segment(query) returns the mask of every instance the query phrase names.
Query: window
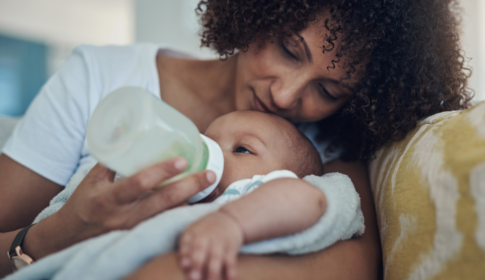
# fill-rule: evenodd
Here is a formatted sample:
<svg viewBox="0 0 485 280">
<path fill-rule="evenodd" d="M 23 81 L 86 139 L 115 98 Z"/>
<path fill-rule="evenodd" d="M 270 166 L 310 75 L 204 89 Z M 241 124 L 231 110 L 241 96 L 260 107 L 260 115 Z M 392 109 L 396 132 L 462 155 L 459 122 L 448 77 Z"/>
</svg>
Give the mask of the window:
<svg viewBox="0 0 485 280">
<path fill-rule="evenodd" d="M 23 115 L 28 106 L 47 79 L 46 62 L 47 47 L 45 45 L 0 35 L 0 115 L 17 116 Z"/>
</svg>

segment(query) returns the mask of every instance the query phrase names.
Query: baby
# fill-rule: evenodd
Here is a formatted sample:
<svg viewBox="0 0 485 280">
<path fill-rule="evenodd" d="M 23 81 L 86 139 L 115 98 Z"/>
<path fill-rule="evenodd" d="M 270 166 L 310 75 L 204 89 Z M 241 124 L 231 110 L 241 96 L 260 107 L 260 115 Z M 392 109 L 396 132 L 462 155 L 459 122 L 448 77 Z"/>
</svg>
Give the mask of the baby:
<svg viewBox="0 0 485 280">
<path fill-rule="evenodd" d="M 191 280 L 203 279 L 205 275 L 208 279 L 236 279 L 236 259 L 241 246 L 245 244 L 300 232 L 316 223 L 326 210 L 326 198 L 323 192 L 303 180 L 298 179 L 310 174 L 321 175 L 323 171 L 321 160 L 317 151 L 310 141 L 290 123 L 277 116 L 255 111 L 237 111 L 216 119 L 206 130 L 205 135 L 216 141 L 222 149 L 225 161 L 223 175 L 219 184 L 208 200 L 216 199 L 216 203 L 227 203 L 218 210 L 206 216 L 189 226 L 182 235 L 179 242 L 180 262 Z M 237 200 L 239 193 L 251 193 Z"/>
<path fill-rule="evenodd" d="M 217 118 L 207 130 L 206 135 L 220 144 L 225 160 L 223 177 L 210 199 L 214 203 L 202 203 L 188 207 L 177 207 L 150 218 L 130 230 L 116 231 L 90 239 L 45 258 L 36 264 L 11 275 L 11 279 L 38 279 L 40 275 L 49 275 L 53 278 L 66 279 L 120 279 L 137 269 L 139 265 L 156 256 L 176 250 L 179 244 L 180 262 L 190 279 L 234 279 L 236 275 L 236 260 L 238 252 L 257 254 L 285 253 L 290 254 L 306 254 L 327 248 L 339 240 L 345 240 L 364 233 L 363 215 L 360 206 L 360 200 L 349 178 L 343 174 L 333 173 L 322 176 L 305 176 L 309 174 L 322 174 L 322 166 L 318 153 L 308 139 L 285 120 L 271 114 L 249 111 L 239 111 Z M 39 221 L 59 210 L 92 167 L 88 166 L 75 174 L 62 192 L 57 195 L 46 209 L 40 213 L 35 222 Z"/>
</svg>

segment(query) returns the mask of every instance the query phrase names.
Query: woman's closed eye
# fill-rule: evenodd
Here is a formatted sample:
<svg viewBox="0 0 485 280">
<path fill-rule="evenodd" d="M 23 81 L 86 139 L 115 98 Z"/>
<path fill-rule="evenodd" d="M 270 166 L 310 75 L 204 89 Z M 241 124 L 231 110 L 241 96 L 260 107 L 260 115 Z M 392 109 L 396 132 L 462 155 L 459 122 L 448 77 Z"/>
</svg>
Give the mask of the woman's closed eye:
<svg viewBox="0 0 485 280">
<path fill-rule="evenodd" d="M 252 154 L 250 151 L 243 147 L 238 147 L 233 151 L 236 153 L 243 153 Z"/>
<path fill-rule="evenodd" d="M 292 59 L 297 60 L 296 54 L 295 56 L 288 48 L 287 48 L 283 42 L 281 42 L 280 45 L 281 48 L 283 49 L 284 53 Z"/>
<path fill-rule="evenodd" d="M 291 43 L 289 41 L 285 42 L 282 39 L 279 43 L 280 47 L 282 50 L 285 56 L 289 58 L 294 61 L 298 61 L 298 55 L 292 52 L 286 45 Z"/>
<path fill-rule="evenodd" d="M 321 90 L 323 95 L 328 98 L 332 101 L 336 101 L 338 98 L 329 93 L 329 91 L 321 84 L 319 84 L 320 90 Z"/>
</svg>

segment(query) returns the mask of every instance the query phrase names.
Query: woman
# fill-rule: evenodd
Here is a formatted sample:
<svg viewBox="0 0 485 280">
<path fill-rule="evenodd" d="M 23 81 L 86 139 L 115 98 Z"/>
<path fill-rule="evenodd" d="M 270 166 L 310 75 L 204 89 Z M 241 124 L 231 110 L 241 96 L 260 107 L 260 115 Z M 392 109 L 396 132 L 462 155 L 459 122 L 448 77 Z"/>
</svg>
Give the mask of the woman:
<svg viewBox="0 0 485 280">
<path fill-rule="evenodd" d="M 340 158 L 326 164 L 325 172 L 342 172 L 350 177 L 360 195 L 366 223 L 366 232 L 362 237 L 339 243 L 319 253 L 293 258 L 279 256 L 263 257 L 241 256 L 239 264 L 240 279 L 347 279 L 373 279 L 377 278 L 380 256 L 375 217 L 365 163 L 380 146 L 400 139 L 415 126 L 418 119 L 442 111 L 466 108 L 471 97 L 466 83 L 468 77 L 458 41 L 455 2 L 450 0 L 396 1 L 360 1 L 350 0 L 328 1 L 212 1 L 202 1 L 199 6 L 203 25 L 202 43 L 216 50 L 224 60 L 218 61 L 192 61 L 182 54 L 167 50 L 156 53 L 156 48 L 143 46 L 95 49 L 88 47 L 80 47 L 61 70 L 44 88 L 0 157 L 0 246 L 0 250 L 7 251 L 18 232 L 31 223 L 34 218 L 62 188 L 65 178 L 91 158 L 83 143 L 86 123 L 97 102 L 112 89 L 128 84 L 146 87 L 187 116 L 203 131 L 218 116 L 236 110 L 258 110 L 276 114 L 295 122 L 315 122 L 317 130 L 316 140 L 327 144 L 326 154 L 339 153 Z M 214 180 L 214 173 L 202 172 L 175 183 L 141 200 L 136 200 L 140 194 L 183 170 L 187 163 L 179 157 L 159 164 L 128 178 L 112 183 L 113 173 L 99 165 L 92 170 L 60 211 L 32 227 L 21 246 L 26 255 L 38 259 L 86 239 L 115 229 L 130 228 L 147 218 L 179 204 Z M 156 259 L 143 268 L 134 277 L 153 277 L 151 273 L 171 279 L 183 278 L 173 253 Z M 8 258 L 1 258 L 0 265 L 2 275 L 10 272 Z M 65 155 L 69 155 L 68 163 L 62 165 Z"/>
</svg>

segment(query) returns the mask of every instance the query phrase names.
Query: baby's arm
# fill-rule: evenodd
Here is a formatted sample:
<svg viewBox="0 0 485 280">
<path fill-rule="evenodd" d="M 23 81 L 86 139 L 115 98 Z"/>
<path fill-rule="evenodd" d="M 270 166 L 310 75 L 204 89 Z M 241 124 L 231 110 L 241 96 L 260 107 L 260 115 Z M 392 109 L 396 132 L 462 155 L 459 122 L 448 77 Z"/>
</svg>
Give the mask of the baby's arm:
<svg viewBox="0 0 485 280">
<path fill-rule="evenodd" d="M 261 186 L 256 190 L 241 198 L 223 206 L 219 211 L 229 215 L 239 224 L 243 234 L 245 244 L 251 243 L 276 237 L 288 235 L 305 230 L 317 222 L 325 212 L 326 206 L 326 199 L 324 193 L 307 182 L 300 179 L 283 178 L 270 181 Z"/>
<path fill-rule="evenodd" d="M 326 199 L 323 192 L 303 180 L 288 178 L 283 178 L 269 181 L 247 195 L 237 200 L 230 202 L 223 206 L 216 212 L 208 215 L 191 225 L 183 234 L 180 241 L 181 264 L 188 273 L 190 280 L 196 280 L 204 278 L 211 279 L 220 279 L 223 272 L 226 279 L 235 279 L 236 273 L 235 269 L 237 255 L 242 245 L 276 237 L 288 235 L 305 230 L 317 222 L 324 213 L 326 208 Z"/>
</svg>

